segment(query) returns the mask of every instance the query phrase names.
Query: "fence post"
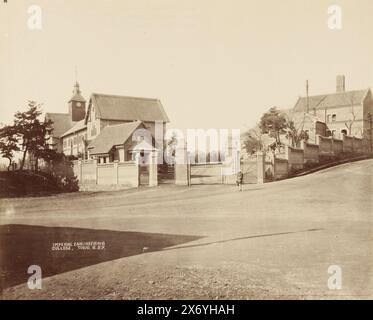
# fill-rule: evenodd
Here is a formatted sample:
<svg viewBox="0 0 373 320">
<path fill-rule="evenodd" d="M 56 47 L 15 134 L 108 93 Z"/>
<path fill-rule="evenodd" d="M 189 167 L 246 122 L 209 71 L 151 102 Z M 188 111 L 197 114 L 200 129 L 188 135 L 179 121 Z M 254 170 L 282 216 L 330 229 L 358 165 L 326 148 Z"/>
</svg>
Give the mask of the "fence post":
<svg viewBox="0 0 373 320">
<path fill-rule="evenodd" d="M 175 165 L 175 184 L 178 185 L 190 185 L 190 170 L 191 170 L 188 159 L 188 155 L 187 150 L 185 145 L 178 146 L 176 150 Z"/>
<path fill-rule="evenodd" d="M 79 159 L 78 162 L 78 177 L 77 177 L 79 181 L 79 183 L 82 183 L 82 160 Z"/>
<path fill-rule="evenodd" d="M 98 182 L 98 159 L 96 159 L 94 160 L 95 166 L 95 183 L 97 186 Z"/>
<path fill-rule="evenodd" d="M 190 155 L 188 151 L 186 154 L 186 158 L 187 174 L 187 185 L 190 186 L 191 184 L 191 166 Z"/>
<path fill-rule="evenodd" d="M 113 179 L 114 185 L 118 185 L 118 161 L 114 161 L 113 166 L 114 173 L 113 175 Z"/>
<path fill-rule="evenodd" d="M 257 181 L 260 185 L 261 184 L 265 182 L 265 153 L 260 151 L 261 152 L 257 152 Z"/>
</svg>

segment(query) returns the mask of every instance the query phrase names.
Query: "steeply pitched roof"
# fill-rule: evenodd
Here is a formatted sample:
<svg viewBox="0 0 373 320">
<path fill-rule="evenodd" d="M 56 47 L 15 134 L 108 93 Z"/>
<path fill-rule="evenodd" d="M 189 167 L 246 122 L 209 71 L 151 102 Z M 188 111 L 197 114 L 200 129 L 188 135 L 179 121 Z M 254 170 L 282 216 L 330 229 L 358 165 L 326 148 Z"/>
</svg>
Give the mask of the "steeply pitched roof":
<svg viewBox="0 0 373 320">
<path fill-rule="evenodd" d="M 323 95 L 311 96 L 308 98 L 309 108 L 310 111 L 314 109 L 321 109 L 339 106 L 349 106 L 363 103 L 366 96 L 370 89 L 361 90 L 341 92 Z M 299 111 L 307 111 L 307 97 L 300 97 L 294 107 L 294 111 L 298 112 Z"/>
<path fill-rule="evenodd" d="M 86 129 L 85 121 L 84 119 L 82 120 L 77 122 L 68 130 L 60 136 L 61 138 L 74 133 L 82 130 Z"/>
<path fill-rule="evenodd" d="M 130 137 L 133 133 L 143 122 L 138 121 L 127 123 L 116 125 L 110 126 L 106 126 L 100 133 L 90 144 L 88 148 L 90 149 L 90 154 L 107 154 L 111 150 L 113 146 L 124 144 Z"/>
<path fill-rule="evenodd" d="M 169 122 L 169 120 L 160 101 L 156 99 L 121 96 L 102 94 L 92 93 L 91 100 L 95 103 L 98 118 L 109 120 L 122 120 L 157 121 Z"/>
<path fill-rule="evenodd" d="M 46 113 L 45 117 L 47 121 L 48 120 L 54 121 L 53 122 L 53 126 L 54 130 L 53 133 L 53 137 L 59 138 L 59 137 L 73 126 L 73 123 L 71 119 L 71 115 L 67 113 L 68 114 L 58 113 Z"/>
<path fill-rule="evenodd" d="M 85 100 L 84 98 L 81 94 L 80 87 L 78 82 L 76 82 L 76 84 L 74 86 L 73 95 L 70 100 L 69 102 L 73 101 L 84 102 L 85 102 Z"/>
</svg>

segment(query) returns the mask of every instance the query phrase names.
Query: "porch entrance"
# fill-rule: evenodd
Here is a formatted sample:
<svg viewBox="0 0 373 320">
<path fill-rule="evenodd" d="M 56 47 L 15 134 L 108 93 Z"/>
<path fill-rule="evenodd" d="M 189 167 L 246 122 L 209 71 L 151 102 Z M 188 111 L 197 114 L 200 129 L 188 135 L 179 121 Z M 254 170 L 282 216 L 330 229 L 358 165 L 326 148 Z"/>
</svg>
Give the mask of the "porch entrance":
<svg viewBox="0 0 373 320">
<path fill-rule="evenodd" d="M 133 155 L 132 157 L 135 161 L 138 166 L 138 178 L 139 186 L 149 186 L 153 187 L 158 185 L 157 166 L 158 168 L 157 161 L 157 156 L 158 152 L 157 149 L 143 141 L 130 151 Z"/>
</svg>

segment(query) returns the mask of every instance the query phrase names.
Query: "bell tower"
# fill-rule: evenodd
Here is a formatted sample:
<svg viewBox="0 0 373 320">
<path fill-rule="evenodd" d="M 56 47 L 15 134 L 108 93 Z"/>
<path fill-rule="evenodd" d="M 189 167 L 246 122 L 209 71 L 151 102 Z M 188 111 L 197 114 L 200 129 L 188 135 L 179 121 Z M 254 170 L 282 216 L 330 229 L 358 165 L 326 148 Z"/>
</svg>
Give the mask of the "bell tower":
<svg viewBox="0 0 373 320">
<path fill-rule="evenodd" d="M 81 94 L 80 87 L 78 82 L 76 82 L 74 86 L 73 95 L 69 101 L 68 103 L 69 109 L 69 113 L 73 122 L 77 122 L 82 120 L 85 118 L 86 110 L 86 101 Z"/>
</svg>

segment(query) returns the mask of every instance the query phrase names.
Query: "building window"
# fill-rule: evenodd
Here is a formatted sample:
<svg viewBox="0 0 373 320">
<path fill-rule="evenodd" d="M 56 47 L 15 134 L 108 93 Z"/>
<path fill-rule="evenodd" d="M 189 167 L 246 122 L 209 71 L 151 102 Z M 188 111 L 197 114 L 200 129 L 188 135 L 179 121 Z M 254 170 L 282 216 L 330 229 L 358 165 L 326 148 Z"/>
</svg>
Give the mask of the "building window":
<svg viewBox="0 0 373 320">
<path fill-rule="evenodd" d="M 347 130 L 346 129 L 342 129 L 341 132 L 342 134 L 347 135 Z"/>
<path fill-rule="evenodd" d="M 336 114 L 333 114 L 332 117 L 332 122 L 335 122 L 336 120 Z"/>
</svg>

